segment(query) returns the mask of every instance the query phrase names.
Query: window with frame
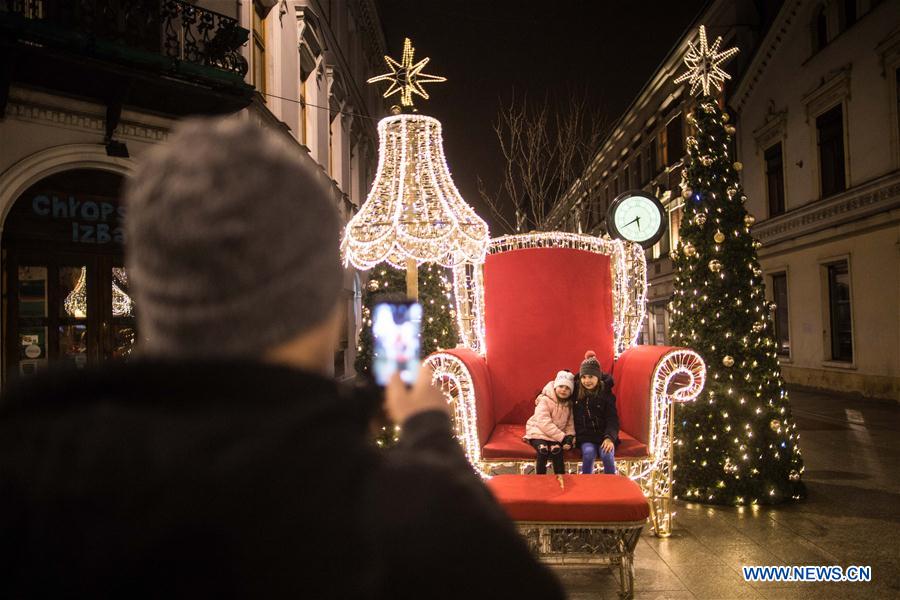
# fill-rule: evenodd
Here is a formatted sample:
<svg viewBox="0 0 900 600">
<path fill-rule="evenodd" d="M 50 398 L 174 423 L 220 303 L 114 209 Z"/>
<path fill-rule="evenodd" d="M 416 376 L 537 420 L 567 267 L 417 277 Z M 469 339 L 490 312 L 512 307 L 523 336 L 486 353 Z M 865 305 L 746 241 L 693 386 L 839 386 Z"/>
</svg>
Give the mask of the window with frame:
<svg viewBox="0 0 900 600">
<path fill-rule="evenodd" d="M 853 358 L 850 284 L 848 264 L 845 260 L 827 265 L 830 332 L 830 350 L 831 360 L 847 362 L 852 362 Z"/>
<path fill-rule="evenodd" d="M 855 24 L 858 19 L 857 0 L 843 0 L 841 8 L 841 29 L 845 30 Z"/>
<path fill-rule="evenodd" d="M 785 272 L 773 274 L 771 277 L 773 301 L 776 307 L 772 317 L 777 349 L 776 350 L 779 355 L 785 356 L 789 356 L 791 347 L 790 343 L 788 301 L 787 276 Z"/>
<path fill-rule="evenodd" d="M 666 310 L 662 307 L 658 307 L 654 309 L 654 325 L 655 323 L 654 340 L 656 345 L 667 345 L 666 336 Z"/>
<path fill-rule="evenodd" d="M 824 5 L 820 5 L 814 14 L 812 25 L 813 45 L 814 53 L 821 50 L 828 44 L 828 29 L 826 9 Z"/>
<path fill-rule="evenodd" d="M 785 213 L 785 207 L 783 152 L 782 142 L 779 142 L 766 149 L 764 153 L 767 194 L 769 217 L 773 217 Z"/>
<path fill-rule="evenodd" d="M 668 155 L 667 151 L 668 147 L 668 127 L 663 127 L 658 135 L 658 157 L 657 168 L 661 169 L 669 165 Z"/>
<path fill-rule="evenodd" d="M 667 166 L 672 164 L 681 159 L 684 155 L 684 143 L 683 120 L 680 114 L 668 122 L 665 129 L 666 133 L 666 151 L 667 159 L 665 163 Z"/>
<path fill-rule="evenodd" d="M 630 169 L 630 165 L 626 164 L 624 167 L 622 176 L 623 180 L 623 189 L 626 190 L 631 188 Z"/>
<path fill-rule="evenodd" d="M 680 240 L 680 228 L 682 221 L 684 207 L 684 203 L 680 203 L 676 206 L 669 209 L 669 241 L 668 248 L 670 252 L 677 248 Z"/>
<path fill-rule="evenodd" d="M 253 84 L 257 91 L 262 95 L 265 101 L 267 91 L 266 82 L 266 47 L 265 20 L 260 14 L 255 4 L 251 9 L 252 17 L 252 62 Z"/>
<path fill-rule="evenodd" d="M 821 190 L 821 197 L 825 198 L 846 190 L 843 118 L 842 104 L 839 104 L 816 118 Z"/>
<path fill-rule="evenodd" d="M 654 138 L 649 142 L 646 155 L 647 165 L 647 179 L 648 181 L 656 175 L 658 170 L 658 141 Z"/>
<path fill-rule="evenodd" d="M 643 158 L 640 152 L 639 154 L 638 152 L 633 163 L 635 172 L 634 175 L 636 186 L 634 187 L 642 187 L 646 183 L 644 179 L 643 172 Z"/>
</svg>

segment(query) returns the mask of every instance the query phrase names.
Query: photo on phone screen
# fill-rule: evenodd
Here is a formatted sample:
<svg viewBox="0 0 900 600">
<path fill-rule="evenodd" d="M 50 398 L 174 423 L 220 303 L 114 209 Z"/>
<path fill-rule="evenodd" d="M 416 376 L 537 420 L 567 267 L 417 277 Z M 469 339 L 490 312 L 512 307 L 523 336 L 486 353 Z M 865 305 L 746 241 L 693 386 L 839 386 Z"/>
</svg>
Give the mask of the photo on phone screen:
<svg viewBox="0 0 900 600">
<path fill-rule="evenodd" d="M 372 368 L 376 383 L 381 386 L 385 386 L 394 372 L 398 372 L 402 380 L 409 385 L 414 382 L 420 366 L 420 331 L 422 316 L 422 306 L 415 302 L 377 302 L 372 311 L 372 330 L 374 341 L 373 363 Z"/>
</svg>

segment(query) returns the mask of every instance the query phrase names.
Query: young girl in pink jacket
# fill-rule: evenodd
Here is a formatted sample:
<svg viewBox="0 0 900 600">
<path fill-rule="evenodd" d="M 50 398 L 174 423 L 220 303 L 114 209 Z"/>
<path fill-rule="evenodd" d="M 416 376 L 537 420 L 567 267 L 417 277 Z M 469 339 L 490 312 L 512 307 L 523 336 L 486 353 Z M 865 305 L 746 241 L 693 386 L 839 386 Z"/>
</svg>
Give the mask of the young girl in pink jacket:
<svg viewBox="0 0 900 600">
<path fill-rule="evenodd" d="M 571 399 L 575 381 L 574 376 L 571 372 L 563 370 L 558 372 L 554 380 L 547 383 L 535 401 L 535 413 L 527 420 L 524 440 L 536 449 L 536 474 L 546 474 L 546 466 L 548 458 L 552 461 L 554 474 L 564 474 L 564 464 L 563 451 L 571 448 L 574 440 L 574 426 Z"/>
</svg>

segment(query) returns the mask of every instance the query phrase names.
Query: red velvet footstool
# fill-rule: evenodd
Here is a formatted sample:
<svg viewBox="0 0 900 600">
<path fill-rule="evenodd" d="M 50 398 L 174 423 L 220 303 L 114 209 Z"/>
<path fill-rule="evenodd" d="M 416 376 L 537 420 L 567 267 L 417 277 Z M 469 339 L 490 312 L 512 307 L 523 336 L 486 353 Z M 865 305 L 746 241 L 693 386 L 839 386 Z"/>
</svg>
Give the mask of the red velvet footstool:
<svg viewBox="0 0 900 600">
<path fill-rule="evenodd" d="M 633 554 L 642 529 L 650 513 L 648 502 L 638 484 L 626 477 L 619 475 L 499 475 L 488 480 L 487 484 L 498 501 L 517 525 L 532 551 L 543 561 L 554 564 L 610 564 L 619 566 L 620 593 L 623 598 L 633 598 Z"/>
</svg>

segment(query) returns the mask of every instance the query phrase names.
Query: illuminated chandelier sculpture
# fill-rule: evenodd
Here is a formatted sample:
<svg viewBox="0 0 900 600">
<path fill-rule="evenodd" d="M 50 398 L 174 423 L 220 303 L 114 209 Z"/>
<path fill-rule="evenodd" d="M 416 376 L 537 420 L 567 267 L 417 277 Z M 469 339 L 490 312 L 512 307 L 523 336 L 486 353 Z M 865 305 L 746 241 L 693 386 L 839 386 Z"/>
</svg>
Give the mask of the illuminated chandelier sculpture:
<svg viewBox="0 0 900 600">
<path fill-rule="evenodd" d="M 463 199 L 454 185 L 444 156 L 440 122 L 434 118 L 412 113 L 412 94 L 428 98 L 420 83 L 445 81 L 444 78 L 421 73 L 429 58 L 413 63 L 413 49 L 408 37 L 405 41 L 402 63 L 385 56 L 392 73 L 370 78 L 369 83 L 388 79 L 392 84 L 383 96 L 401 93 L 401 108 L 393 115 L 379 122 L 379 162 L 372 188 L 363 206 L 347 225 L 341 245 L 344 261 L 364 270 L 385 261 L 398 268 L 407 268 L 409 294 L 415 297 L 415 278 L 417 264 L 433 262 L 450 268 L 466 263 L 479 264 L 484 261 L 489 240 L 488 226 Z"/>
</svg>

